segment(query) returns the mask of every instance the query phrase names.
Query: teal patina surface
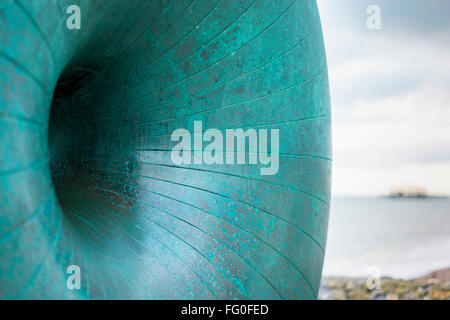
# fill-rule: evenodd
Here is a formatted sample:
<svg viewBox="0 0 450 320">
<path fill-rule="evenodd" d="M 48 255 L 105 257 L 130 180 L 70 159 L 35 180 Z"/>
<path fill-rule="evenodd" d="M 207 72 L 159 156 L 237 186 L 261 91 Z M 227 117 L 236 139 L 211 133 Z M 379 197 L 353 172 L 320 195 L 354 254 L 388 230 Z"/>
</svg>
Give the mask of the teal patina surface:
<svg viewBox="0 0 450 320">
<path fill-rule="evenodd" d="M 329 209 L 331 157 L 329 92 L 326 61 L 319 16 L 315 0 L 157 0 L 1 0 L 0 10 L 0 298 L 166 299 L 314 299 L 317 295 L 324 256 Z M 204 128 L 279 129 L 280 145 L 279 171 L 275 175 L 261 176 L 258 165 L 174 165 L 171 161 L 171 133 L 178 128 L 193 130 L 193 121 L 202 121 Z M 81 10 L 81 30 L 68 30 L 66 8 L 77 4 Z M 80 290 L 69 290 L 66 285 L 68 265 L 78 265 L 81 271 Z"/>
</svg>

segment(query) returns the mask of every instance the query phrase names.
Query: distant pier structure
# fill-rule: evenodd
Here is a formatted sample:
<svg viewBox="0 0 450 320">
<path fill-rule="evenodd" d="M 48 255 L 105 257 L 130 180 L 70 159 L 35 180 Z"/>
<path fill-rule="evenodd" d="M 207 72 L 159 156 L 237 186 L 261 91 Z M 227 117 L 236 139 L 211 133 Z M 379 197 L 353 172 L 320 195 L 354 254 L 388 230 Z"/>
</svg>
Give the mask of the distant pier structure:
<svg viewBox="0 0 450 320">
<path fill-rule="evenodd" d="M 428 194 L 424 187 L 417 186 L 402 186 L 398 187 L 392 187 L 389 193 L 389 197 L 394 198 L 427 198 Z"/>
</svg>

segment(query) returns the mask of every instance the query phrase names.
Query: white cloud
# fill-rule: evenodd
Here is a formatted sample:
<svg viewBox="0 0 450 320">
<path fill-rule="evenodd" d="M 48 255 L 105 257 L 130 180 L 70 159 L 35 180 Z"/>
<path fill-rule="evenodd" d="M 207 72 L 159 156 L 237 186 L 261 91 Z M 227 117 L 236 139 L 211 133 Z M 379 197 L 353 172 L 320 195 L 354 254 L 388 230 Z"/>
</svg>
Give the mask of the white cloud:
<svg viewBox="0 0 450 320">
<path fill-rule="evenodd" d="M 445 21 L 436 21 L 428 32 L 421 32 L 412 18 L 401 11 L 399 6 L 383 4 L 384 22 L 389 28 L 378 31 L 367 31 L 363 22 L 366 16 L 363 4 L 354 5 L 333 0 L 319 0 L 329 67 L 333 118 L 334 166 L 333 194 L 338 195 L 375 195 L 384 194 L 394 185 L 411 184 L 424 186 L 430 192 L 440 194 L 450 194 L 450 65 L 449 24 Z M 422 5 L 418 2 L 409 2 L 417 9 Z"/>
<path fill-rule="evenodd" d="M 439 195 L 448 195 L 448 182 L 450 179 L 450 161 L 445 162 L 423 163 L 412 163 L 390 168 L 372 168 L 369 170 L 365 167 L 360 168 L 356 167 L 348 168 L 335 168 L 333 175 L 333 194 L 336 196 L 361 196 L 386 195 L 391 187 L 402 186 L 421 186 L 425 185 L 429 193 Z"/>
</svg>

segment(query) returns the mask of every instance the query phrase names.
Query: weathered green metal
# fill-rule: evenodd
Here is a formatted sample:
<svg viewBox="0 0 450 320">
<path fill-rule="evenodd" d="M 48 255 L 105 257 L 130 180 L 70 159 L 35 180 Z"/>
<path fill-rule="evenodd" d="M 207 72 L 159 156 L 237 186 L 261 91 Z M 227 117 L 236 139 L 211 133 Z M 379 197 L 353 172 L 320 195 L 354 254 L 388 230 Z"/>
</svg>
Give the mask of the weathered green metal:
<svg viewBox="0 0 450 320">
<path fill-rule="evenodd" d="M 315 1 L 305 0 L 156 0 L 1 0 L 0 7 L 0 298 L 67 298 L 242 299 L 313 299 L 317 295 L 325 249 L 330 191 L 330 116 L 327 69 L 319 17 Z M 204 128 L 255 128 L 280 129 L 280 169 L 275 176 L 262 176 L 256 165 L 174 165 L 171 161 L 171 133 L 178 128 L 193 129 L 193 121 L 202 121 Z M 76 4 L 81 8 L 81 30 L 69 30 L 66 25 L 68 6 Z M 81 290 L 69 290 L 66 285 L 68 265 L 78 265 L 81 270 Z"/>
</svg>

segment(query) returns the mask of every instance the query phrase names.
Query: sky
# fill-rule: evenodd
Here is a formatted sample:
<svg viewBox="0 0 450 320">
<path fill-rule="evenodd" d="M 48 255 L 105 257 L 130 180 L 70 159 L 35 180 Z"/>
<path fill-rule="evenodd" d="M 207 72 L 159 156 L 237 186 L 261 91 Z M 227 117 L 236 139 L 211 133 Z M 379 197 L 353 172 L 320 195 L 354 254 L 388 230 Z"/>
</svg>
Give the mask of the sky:
<svg viewBox="0 0 450 320">
<path fill-rule="evenodd" d="M 333 196 L 373 196 L 386 195 L 392 187 L 415 186 L 423 187 L 432 195 L 450 195 L 450 17 L 450 0 L 370 0 L 317 0 L 321 17 L 328 62 L 333 120 Z M 369 5 L 376 5 L 381 9 L 380 30 L 370 30 L 365 23 L 370 16 L 366 11 Z"/>
</svg>

